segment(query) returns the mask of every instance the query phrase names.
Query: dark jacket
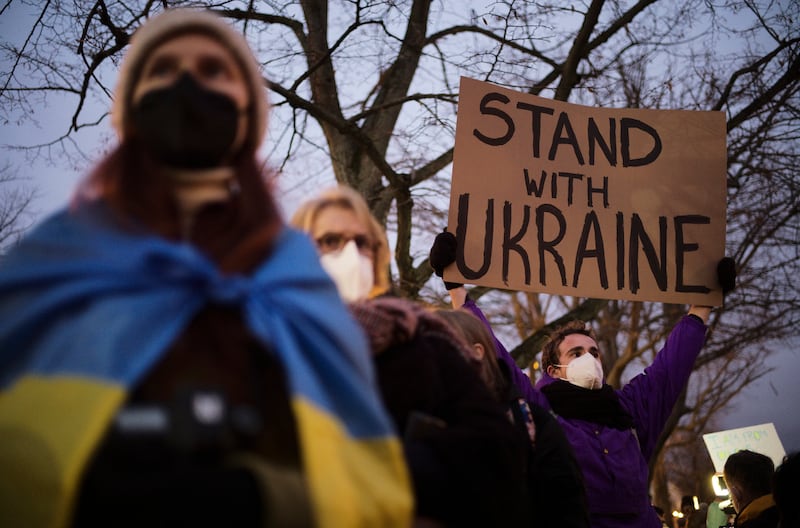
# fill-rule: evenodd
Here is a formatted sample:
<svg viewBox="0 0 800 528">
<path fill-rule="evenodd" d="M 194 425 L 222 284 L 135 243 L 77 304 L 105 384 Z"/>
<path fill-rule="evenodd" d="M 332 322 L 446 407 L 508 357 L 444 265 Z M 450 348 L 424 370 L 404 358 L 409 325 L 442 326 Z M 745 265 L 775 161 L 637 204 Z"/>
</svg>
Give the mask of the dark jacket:
<svg viewBox="0 0 800 528">
<path fill-rule="evenodd" d="M 526 476 L 528 513 L 531 527 L 589 528 L 588 510 L 581 470 L 577 463 L 567 439 L 553 412 L 539 405 L 526 401 L 522 390 L 515 384 L 509 367 L 504 361 L 497 361 L 507 386 L 505 401 L 515 426 L 528 441 L 527 472 Z M 528 438 L 529 433 L 526 429 L 525 416 L 529 412 L 533 420 L 532 439 Z"/>
<path fill-rule="evenodd" d="M 536 426 L 536 444 L 528 471 L 533 478 L 529 480 L 530 507 L 533 514 L 534 526 L 545 528 L 553 527 L 566 528 L 589 528 L 588 510 L 582 475 L 571 448 L 562 429 L 551 412 L 537 405 L 531 406 Z"/>
<path fill-rule="evenodd" d="M 446 526 L 521 526 L 524 518 L 525 440 L 518 435 L 501 406 L 494 400 L 459 341 L 443 321 L 410 301 L 387 297 L 354 304 L 351 309 L 372 341 L 378 383 L 386 406 L 402 436 L 415 491 L 417 516 L 438 521 Z"/>
<path fill-rule="evenodd" d="M 155 406 L 168 414 L 176 429 L 149 434 L 112 428 L 91 460 L 83 478 L 74 527 L 107 526 L 110 518 L 119 526 L 175 526 L 188 522 L 193 526 L 259 526 L 265 524 L 266 507 L 275 515 L 283 509 L 297 526 L 312 526 L 311 505 L 304 480 L 295 420 L 290 407 L 289 392 L 283 370 L 274 355 L 267 353 L 244 328 L 237 313 L 226 308 L 212 307 L 201 311 L 168 352 L 130 396 L 127 411 L 134 412 L 142 406 Z M 291 501 L 283 500 L 280 508 L 265 504 L 265 496 L 270 493 L 248 468 L 225 463 L 223 459 L 234 452 L 249 452 L 257 455 L 264 465 L 282 468 L 280 472 L 270 472 L 269 482 L 280 482 L 279 487 L 292 488 Z M 190 403 L 197 391 L 222 396 L 234 423 L 206 426 L 192 418 Z M 250 413 L 250 426 L 235 423 L 236 414 L 243 412 Z"/>
<path fill-rule="evenodd" d="M 734 528 L 777 528 L 779 520 L 779 512 L 771 494 L 759 497 L 748 504 L 737 516 L 734 522 Z"/>
</svg>

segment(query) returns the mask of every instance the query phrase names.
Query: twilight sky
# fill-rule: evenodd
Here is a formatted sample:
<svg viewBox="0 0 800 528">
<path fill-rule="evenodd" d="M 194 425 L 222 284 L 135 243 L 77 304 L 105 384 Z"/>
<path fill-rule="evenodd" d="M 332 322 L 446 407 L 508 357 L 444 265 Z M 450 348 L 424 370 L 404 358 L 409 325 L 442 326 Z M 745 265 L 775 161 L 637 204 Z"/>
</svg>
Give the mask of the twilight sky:
<svg viewBox="0 0 800 528">
<path fill-rule="evenodd" d="M 4 123 L 0 129 L 0 161 L 9 161 L 17 176 L 30 179 L 39 194 L 31 207 L 37 221 L 66 205 L 76 184 L 99 155 L 103 140 L 114 136 L 107 118 L 96 128 L 83 131 L 74 137 L 87 158 L 84 164 L 58 159 L 59 166 L 53 166 L 40 157 L 29 157 L 29 153 L 5 148 L 10 145 L 34 145 L 49 141 L 65 132 L 74 103 L 60 104 L 56 101 L 48 107 L 38 109 L 37 126 L 27 121 L 21 127 L 13 122 Z M 769 359 L 767 366 L 773 369 L 755 384 L 742 391 L 727 414 L 720 419 L 720 429 L 730 429 L 770 422 L 774 423 L 783 445 L 787 452 L 800 450 L 800 416 L 796 402 L 800 401 L 800 346 L 776 351 Z M 30 27 L 30 18 L 21 14 L 19 20 L 7 14 L 0 21 L 0 30 L 6 37 L 18 35 L 22 40 Z M 282 200 L 286 214 L 290 214 L 303 197 L 288 191 L 286 200 Z M 9 71 L 10 65 L 0 64 L 0 71 Z M 10 9 L 17 9 L 19 4 L 14 3 Z M 290 188 L 291 182 L 283 182 Z M 795 344 L 800 345 L 800 338 Z"/>
</svg>

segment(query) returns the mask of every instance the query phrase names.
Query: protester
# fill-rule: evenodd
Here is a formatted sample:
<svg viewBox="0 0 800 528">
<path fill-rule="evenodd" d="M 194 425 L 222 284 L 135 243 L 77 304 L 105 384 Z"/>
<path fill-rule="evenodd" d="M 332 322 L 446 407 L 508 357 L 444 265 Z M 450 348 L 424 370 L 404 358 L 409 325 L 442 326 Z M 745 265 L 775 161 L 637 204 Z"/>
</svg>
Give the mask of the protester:
<svg viewBox="0 0 800 528">
<path fill-rule="evenodd" d="M 533 422 L 527 418 L 531 415 L 528 404 L 523 399 L 514 385 L 510 382 L 507 372 L 497 360 L 489 332 L 475 316 L 464 310 L 456 310 L 440 309 L 435 312 L 441 318 L 451 327 L 462 340 L 478 368 L 481 378 L 489 389 L 496 400 L 503 404 L 513 423 L 520 425 L 531 443 L 535 443 L 535 428 Z"/>
<path fill-rule="evenodd" d="M 727 526 L 729 515 L 720 507 L 724 499 L 720 497 L 715 497 L 713 501 L 708 505 L 705 528 L 718 528 Z"/>
<path fill-rule="evenodd" d="M 500 341 L 494 339 L 499 358 L 512 369 L 516 385 L 521 388 L 527 401 L 555 411 L 583 473 L 592 528 L 622 528 L 627 527 L 658 528 L 661 524 L 648 498 L 648 462 L 675 403 L 691 373 L 693 364 L 703 345 L 710 307 L 693 306 L 674 328 L 653 363 L 620 390 L 615 390 L 604 381 L 599 349 L 593 331 L 580 321 L 574 321 L 554 331 L 542 352 L 542 377 L 533 388 Z M 430 253 L 430 263 L 437 275 L 442 276 L 444 269 L 456 260 L 457 240 L 452 233 L 445 231 L 435 238 Z M 464 307 L 478 316 L 491 329 L 487 320 L 461 283 L 445 282 L 454 308 Z M 724 259 L 717 268 L 724 293 L 734 288 L 735 272 L 730 259 Z"/>
<path fill-rule="evenodd" d="M 527 437 L 529 446 L 526 463 L 527 471 L 528 509 L 535 526 L 568 528 L 589 526 L 587 506 L 581 473 L 564 433 L 553 415 L 538 405 L 526 402 L 521 391 L 513 382 L 508 366 L 497 359 L 492 335 L 483 322 L 468 310 L 441 310 L 436 312 L 450 324 L 473 350 L 475 358 L 480 361 L 482 378 L 492 390 L 496 399 L 505 406 L 507 415 L 523 437 Z"/>
<path fill-rule="evenodd" d="M 133 36 L 121 66 L 111 116 L 121 142 L 89 176 L 71 208 L 49 218 L 1 260 L 0 277 L 0 526 L 409 526 L 413 498 L 400 444 L 381 402 L 365 336 L 343 304 L 306 236 L 284 226 L 256 155 L 266 129 L 267 105 L 260 69 L 243 36 L 217 16 L 205 11 L 169 10 L 145 22 Z"/>
<path fill-rule="evenodd" d="M 774 472 L 774 464 L 768 456 L 748 450 L 741 450 L 729 456 L 725 463 L 723 471 L 725 480 L 734 508 L 737 513 L 734 523 L 734 528 L 774 528 L 778 526 L 779 512 L 772 495 L 772 484 Z"/>
<path fill-rule="evenodd" d="M 779 528 L 793 528 L 800 527 L 800 504 L 797 499 L 800 495 L 800 452 L 794 452 L 784 457 L 783 461 L 776 470 L 773 479 L 773 497 L 780 514 Z"/>
<path fill-rule="evenodd" d="M 389 294 L 388 265 L 390 256 L 385 232 L 371 214 L 363 197 L 351 188 L 340 186 L 323 192 L 300 206 L 292 218 L 292 224 L 309 233 L 318 246 L 323 267 L 329 272 L 370 339 L 383 400 L 402 436 L 415 491 L 417 525 L 452 526 L 521 526 L 525 520 L 525 466 L 521 463 L 526 451 L 526 439 L 519 436 L 481 379 L 471 351 L 441 318 L 418 304 Z"/>
</svg>

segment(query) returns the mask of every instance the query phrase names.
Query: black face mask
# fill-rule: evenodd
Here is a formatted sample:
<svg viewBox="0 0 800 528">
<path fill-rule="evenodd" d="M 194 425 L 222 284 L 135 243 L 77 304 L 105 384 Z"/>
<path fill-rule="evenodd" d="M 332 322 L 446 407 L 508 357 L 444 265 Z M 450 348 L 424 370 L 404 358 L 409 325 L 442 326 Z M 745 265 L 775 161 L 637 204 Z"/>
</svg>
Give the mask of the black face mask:
<svg viewBox="0 0 800 528">
<path fill-rule="evenodd" d="M 238 129 L 238 111 L 233 100 L 221 93 L 206 89 L 197 83 L 190 74 L 184 73 L 174 85 L 146 93 L 132 112 L 132 117 L 138 136 L 144 145 L 158 161 L 168 166 L 189 169 L 202 169 L 218 167 L 225 156 L 229 154 Z"/>
</svg>

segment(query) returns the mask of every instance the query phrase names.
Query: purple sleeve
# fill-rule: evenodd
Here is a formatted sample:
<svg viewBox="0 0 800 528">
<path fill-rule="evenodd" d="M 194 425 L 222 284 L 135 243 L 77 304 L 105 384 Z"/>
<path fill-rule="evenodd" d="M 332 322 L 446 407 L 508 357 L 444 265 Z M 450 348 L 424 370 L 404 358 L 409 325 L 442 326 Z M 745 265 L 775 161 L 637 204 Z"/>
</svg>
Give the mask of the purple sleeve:
<svg viewBox="0 0 800 528">
<path fill-rule="evenodd" d="M 513 383 L 517 386 L 528 403 L 536 404 L 549 409 L 549 404 L 542 393 L 533 387 L 529 378 L 524 373 L 516 363 L 513 358 L 500 341 L 496 337 L 488 321 L 476 303 L 468 297 L 462 308 L 468 310 L 480 319 L 489 331 L 494 342 L 497 358 L 506 363 L 511 374 Z"/>
<path fill-rule="evenodd" d="M 663 349 L 658 353 L 652 364 L 645 369 L 643 373 L 636 376 L 618 392 L 622 404 L 631 414 L 635 422 L 640 445 L 645 458 L 649 458 L 678 397 L 688 381 L 695 361 L 704 343 L 706 327 L 699 319 L 687 315 L 680 320 L 668 337 Z"/>
</svg>

